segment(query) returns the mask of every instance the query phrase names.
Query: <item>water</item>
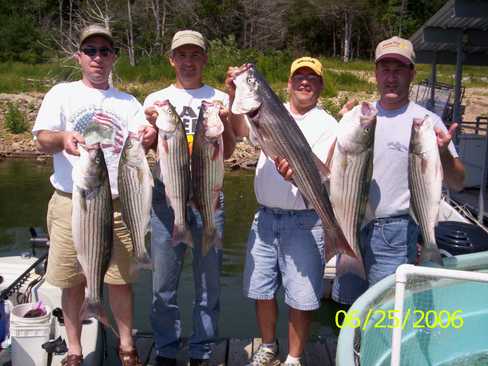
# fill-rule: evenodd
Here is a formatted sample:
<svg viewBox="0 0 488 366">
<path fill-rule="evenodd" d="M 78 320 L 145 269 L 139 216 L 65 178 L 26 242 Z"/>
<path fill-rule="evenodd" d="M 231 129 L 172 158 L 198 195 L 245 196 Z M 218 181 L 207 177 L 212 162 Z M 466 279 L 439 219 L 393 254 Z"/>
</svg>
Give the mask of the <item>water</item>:
<svg viewBox="0 0 488 366">
<path fill-rule="evenodd" d="M 488 352 L 484 352 L 475 354 L 465 355 L 452 360 L 445 363 L 439 364 L 439 366 L 484 366 L 488 365 Z"/>
<path fill-rule="evenodd" d="M 234 337 L 238 338 L 258 336 L 253 302 L 242 295 L 242 274 L 244 267 L 245 246 L 250 225 L 257 205 L 253 191 L 253 172 L 228 172 L 225 177 L 224 187 L 225 193 L 225 218 L 224 255 L 222 276 L 220 331 L 221 337 Z M 45 224 L 47 205 L 53 190 L 48 180 L 52 170 L 51 163 L 41 164 L 31 161 L 0 161 L 0 254 L 2 248 L 13 247 L 19 250 L 29 248 L 28 240 L 30 235 L 28 230 L 30 226 L 46 229 Z M 146 271 L 140 274 L 137 284 L 134 288 L 135 296 L 135 327 L 142 331 L 150 331 L 149 315 L 151 300 L 151 273 Z M 193 286 L 190 251 L 188 251 L 180 283 L 179 296 L 179 303 L 181 307 L 183 326 L 183 336 L 191 335 L 191 310 L 193 298 Z M 314 321 L 312 325 L 312 333 L 319 336 L 324 330 L 324 326 L 333 323 L 335 310 L 331 304 L 325 304 L 322 308 L 314 313 Z M 280 316 L 277 328 L 278 337 L 287 337 L 287 312 L 281 293 L 278 297 Z"/>
</svg>

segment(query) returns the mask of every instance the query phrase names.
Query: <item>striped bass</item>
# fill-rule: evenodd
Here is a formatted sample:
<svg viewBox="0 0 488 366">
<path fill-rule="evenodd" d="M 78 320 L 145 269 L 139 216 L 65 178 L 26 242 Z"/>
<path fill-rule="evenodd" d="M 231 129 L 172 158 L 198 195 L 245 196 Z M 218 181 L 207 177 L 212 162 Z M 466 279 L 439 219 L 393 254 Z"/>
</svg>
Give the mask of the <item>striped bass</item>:
<svg viewBox="0 0 488 366">
<path fill-rule="evenodd" d="M 408 175 L 410 194 L 410 209 L 413 217 L 419 225 L 423 238 L 424 245 L 421 252 L 419 263 L 431 262 L 442 265 L 442 260 L 436 243 L 435 234 L 435 227 L 437 223 L 441 198 L 443 174 L 439 151 L 437 143 L 437 138 L 434 129 L 434 123 L 429 116 L 425 116 L 424 119 L 414 119 L 412 124 L 411 137 L 409 149 L 409 166 Z"/>
<path fill-rule="evenodd" d="M 317 168 L 323 162 L 319 163 L 306 139 L 293 118 L 276 95 L 268 85 L 263 77 L 256 69 L 254 65 L 248 65 L 245 69 L 234 77 L 234 82 L 236 86 L 235 100 L 232 106 L 232 112 L 236 114 L 246 114 L 251 125 L 251 133 L 255 135 L 264 153 L 273 160 L 278 157 L 286 159 L 294 172 L 293 181 L 305 199 L 315 210 L 321 219 L 324 227 L 324 233 L 326 238 L 325 255 L 327 261 L 337 253 L 344 252 L 354 256 L 354 252 L 349 245 L 335 217 L 328 193 Z"/>
<path fill-rule="evenodd" d="M 111 257 L 113 242 L 113 205 L 108 173 L 103 152 L 98 143 L 93 145 L 79 146 L 80 157 L 73 169 L 72 218 L 72 230 L 73 240 L 79 262 L 85 275 L 87 288 L 85 301 L 81 309 L 80 316 L 82 320 L 95 315 L 101 321 L 108 325 L 107 316 L 102 304 L 103 283 L 105 274 L 108 268 Z"/>
<path fill-rule="evenodd" d="M 193 145 L 191 169 L 192 175 L 193 200 L 202 217 L 203 227 L 202 251 L 205 256 L 214 244 L 217 248 L 222 248 L 222 239 L 218 233 L 216 228 L 214 216 L 219 203 L 219 199 L 223 186 L 224 171 L 222 134 L 224 127 L 219 115 L 220 105 L 204 101 L 201 105 L 199 117 L 197 122 Z"/>
<path fill-rule="evenodd" d="M 151 204 L 152 204 L 152 191 L 154 183 L 146 157 L 144 149 L 137 135 L 130 133 L 124 144 L 118 168 L 118 185 L 121 208 L 122 219 L 129 230 L 133 247 L 133 252 L 136 262 L 136 267 L 151 268 L 151 262 L 146 249 L 145 240 L 145 236 L 149 228 Z"/>
<path fill-rule="evenodd" d="M 182 242 L 192 247 L 193 243 L 192 235 L 186 219 L 187 205 L 189 201 L 191 180 L 190 175 L 190 155 L 184 125 L 176 111 L 169 101 L 166 100 L 157 104 L 158 118 L 157 116 L 156 125 L 159 129 L 158 144 L 158 156 L 161 175 L 160 180 L 164 183 L 167 202 L 172 209 L 174 214 L 174 223 L 172 237 L 173 245 L 177 245 Z"/>
<path fill-rule="evenodd" d="M 372 174 L 374 140 L 377 110 L 368 103 L 364 102 L 360 105 L 355 107 L 344 115 L 340 122 L 332 162 L 330 178 L 330 197 L 337 220 L 342 229 L 347 240 L 357 257 L 360 258 L 359 239 L 360 227 L 364 217 Z"/>
</svg>

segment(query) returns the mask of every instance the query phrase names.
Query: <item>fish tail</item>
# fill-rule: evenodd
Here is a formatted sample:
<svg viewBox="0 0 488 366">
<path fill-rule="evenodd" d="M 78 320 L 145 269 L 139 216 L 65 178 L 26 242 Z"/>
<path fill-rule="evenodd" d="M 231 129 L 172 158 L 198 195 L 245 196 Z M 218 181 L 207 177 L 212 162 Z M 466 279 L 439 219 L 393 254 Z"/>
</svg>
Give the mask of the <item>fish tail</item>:
<svg viewBox="0 0 488 366">
<path fill-rule="evenodd" d="M 173 231 L 172 241 L 174 246 L 179 245 L 177 244 L 182 243 L 186 244 L 191 247 L 193 246 L 193 240 L 192 236 L 191 231 L 186 224 L 182 225 L 175 225 Z"/>
<path fill-rule="evenodd" d="M 142 257 L 138 258 L 137 256 L 135 259 L 131 264 L 130 266 L 129 273 L 131 277 L 135 277 L 141 270 L 147 270 L 152 271 L 153 267 L 152 262 L 149 256 L 148 256 L 146 252 Z"/>
<path fill-rule="evenodd" d="M 108 315 L 103 306 L 100 302 L 91 302 L 87 297 L 84 301 L 80 310 L 80 319 L 82 322 L 90 318 L 94 317 L 105 326 L 111 328 L 115 335 L 118 337 L 118 334 L 109 322 Z"/>
<path fill-rule="evenodd" d="M 325 253 L 326 261 L 328 261 L 338 253 L 343 253 L 351 257 L 356 258 L 361 258 L 361 256 L 352 249 L 344 235 L 341 229 L 335 233 L 337 235 L 331 235 L 331 233 L 325 233 L 326 241 L 326 248 L 327 248 Z"/>
<path fill-rule="evenodd" d="M 202 241 L 202 252 L 205 257 L 208 253 L 211 247 L 214 246 L 217 248 L 222 248 L 222 239 L 219 234 L 217 230 L 213 227 L 212 229 L 204 231 Z"/>
<path fill-rule="evenodd" d="M 444 267 L 442 257 L 438 248 L 435 244 L 430 244 L 432 245 L 427 245 L 422 247 L 420 256 L 418 259 L 418 264 L 422 266 Z"/>
</svg>

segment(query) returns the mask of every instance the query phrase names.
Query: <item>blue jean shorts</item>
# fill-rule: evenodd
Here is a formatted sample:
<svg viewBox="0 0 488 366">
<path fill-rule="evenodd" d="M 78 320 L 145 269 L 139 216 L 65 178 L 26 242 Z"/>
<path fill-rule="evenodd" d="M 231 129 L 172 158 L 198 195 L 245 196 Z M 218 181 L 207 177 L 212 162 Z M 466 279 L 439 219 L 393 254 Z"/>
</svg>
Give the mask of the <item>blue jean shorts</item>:
<svg viewBox="0 0 488 366">
<path fill-rule="evenodd" d="M 323 290 L 324 256 L 324 239 L 322 223 L 317 214 L 312 210 L 284 210 L 261 207 L 255 215 L 248 239 L 244 277 L 244 295 L 254 300 L 269 300 L 274 298 L 277 291 L 282 284 L 284 289 L 285 301 L 292 308 L 305 311 L 319 308 Z"/>
<path fill-rule="evenodd" d="M 367 278 L 367 282 L 353 273 L 346 273 L 335 278 L 332 291 L 332 296 L 334 300 L 344 304 L 351 304 L 369 287 L 395 272 L 398 266 L 405 263 L 415 263 L 416 257 L 416 248 L 419 232 L 419 227 L 408 214 L 394 217 L 376 219 L 372 221 L 361 230 L 360 237 L 360 246 Z M 336 266 L 340 265 L 340 258 L 339 256 Z"/>
</svg>

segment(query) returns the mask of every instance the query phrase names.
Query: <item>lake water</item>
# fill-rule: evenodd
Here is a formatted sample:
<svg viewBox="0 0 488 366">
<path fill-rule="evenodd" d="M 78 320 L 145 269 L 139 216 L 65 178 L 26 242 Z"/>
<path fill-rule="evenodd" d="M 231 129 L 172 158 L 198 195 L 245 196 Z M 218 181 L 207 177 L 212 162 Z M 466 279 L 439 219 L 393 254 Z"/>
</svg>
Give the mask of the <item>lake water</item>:
<svg viewBox="0 0 488 366">
<path fill-rule="evenodd" d="M 242 295 L 242 274 L 244 266 L 245 245 L 250 225 L 257 205 L 253 191 L 253 172 L 239 172 L 226 172 L 224 187 L 225 193 L 225 218 L 224 257 L 221 281 L 222 288 L 221 297 L 220 333 L 222 337 L 250 337 L 258 335 L 253 302 Z M 29 226 L 45 228 L 45 222 L 47 203 L 53 191 L 48 179 L 51 172 L 51 163 L 42 164 L 32 161 L 18 160 L 0 161 L 0 249 L 13 248 L 20 250 L 29 248 Z M 134 286 L 135 298 L 135 327 L 142 331 L 150 331 L 149 315 L 151 300 L 151 272 L 144 271 L 140 274 L 138 284 Z M 189 336 L 191 332 L 191 310 L 193 298 L 193 286 L 190 251 L 188 251 L 180 284 L 179 303 L 181 307 L 183 324 L 183 336 Z M 325 303 L 314 315 L 312 330 L 313 335 L 319 335 L 324 332 L 326 326 L 331 324 L 335 315 L 335 309 L 332 303 Z M 287 337 L 287 313 L 281 292 L 278 297 L 280 314 L 277 331 L 279 337 Z"/>
</svg>

